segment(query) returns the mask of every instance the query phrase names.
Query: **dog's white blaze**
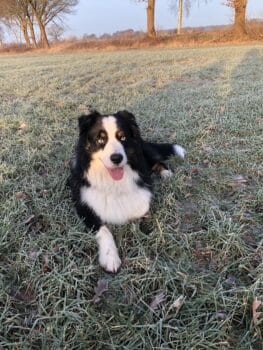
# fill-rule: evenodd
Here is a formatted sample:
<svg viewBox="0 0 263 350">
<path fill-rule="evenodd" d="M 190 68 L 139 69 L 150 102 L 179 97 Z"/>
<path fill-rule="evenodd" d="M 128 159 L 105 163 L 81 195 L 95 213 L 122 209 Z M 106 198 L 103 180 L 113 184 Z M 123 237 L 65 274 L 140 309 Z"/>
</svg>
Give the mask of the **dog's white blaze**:
<svg viewBox="0 0 263 350">
<path fill-rule="evenodd" d="M 111 233 L 106 226 L 101 226 L 101 227 L 97 233 L 96 236 L 97 243 L 99 248 L 99 261 L 100 265 L 108 271 L 111 272 L 117 272 L 117 271 L 121 264 L 121 261 L 119 257 L 117 248 L 113 237 Z"/>
<path fill-rule="evenodd" d="M 87 178 L 91 185 L 90 187 L 84 186 L 81 189 L 81 198 L 82 202 L 88 204 L 101 219 L 104 223 L 123 224 L 131 220 L 139 218 L 146 214 L 149 209 L 151 197 L 151 192 L 148 190 L 137 185 L 136 182 L 139 178 L 138 174 L 131 169 L 129 165 L 125 165 L 123 178 L 119 181 L 115 181 L 110 178 L 105 167 L 90 167 Z"/>
<path fill-rule="evenodd" d="M 116 138 L 116 136 L 118 129 L 116 121 L 116 118 L 113 116 L 103 117 L 102 122 L 103 128 L 104 128 L 107 134 L 108 140 L 103 150 L 100 151 L 95 154 L 94 155 L 94 159 L 98 157 L 103 162 L 106 167 L 110 168 L 114 166 L 110 159 L 110 156 L 115 153 L 120 153 L 123 157 L 123 159 L 119 166 L 122 166 L 126 164 L 127 160 L 126 154 L 123 146 L 120 141 Z"/>
</svg>

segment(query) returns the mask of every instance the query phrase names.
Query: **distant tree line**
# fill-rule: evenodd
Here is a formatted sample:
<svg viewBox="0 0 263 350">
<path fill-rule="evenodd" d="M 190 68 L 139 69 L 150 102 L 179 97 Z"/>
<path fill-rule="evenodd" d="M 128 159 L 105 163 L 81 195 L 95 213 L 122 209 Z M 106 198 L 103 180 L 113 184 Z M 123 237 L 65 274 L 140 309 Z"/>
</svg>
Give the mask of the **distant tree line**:
<svg viewBox="0 0 263 350">
<path fill-rule="evenodd" d="M 49 48 L 49 38 L 53 40 L 58 40 L 63 33 L 64 28 L 64 24 L 63 20 L 65 15 L 72 13 L 79 0 L 0 0 L 0 46 L 3 41 L 4 27 L 8 29 L 17 35 L 17 32 L 22 33 L 24 39 L 27 47 L 40 47 Z M 239 35 L 246 35 L 246 9 L 248 0 L 223 0 L 225 5 L 233 9 L 234 13 L 234 32 Z M 147 35 L 152 38 L 156 38 L 155 19 L 155 14 L 156 0 L 135 0 L 136 2 L 146 2 L 147 20 Z M 177 35 L 181 34 L 183 11 L 188 15 L 191 5 L 195 0 L 170 0 L 171 8 L 177 8 Z"/>
<path fill-rule="evenodd" d="M 74 7 L 78 4 L 78 0 L 0 0 L 0 19 L 3 25 L 16 33 L 16 29 L 19 29 L 23 36 L 27 47 L 39 47 L 49 48 L 49 42 L 47 32 L 47 27 L 51 30 L 53 37 L 57 37 L 63 28 L 63 16 L 72 12 Z M 39 35 L 39 41 L 37 38 Z"/>
</svg>

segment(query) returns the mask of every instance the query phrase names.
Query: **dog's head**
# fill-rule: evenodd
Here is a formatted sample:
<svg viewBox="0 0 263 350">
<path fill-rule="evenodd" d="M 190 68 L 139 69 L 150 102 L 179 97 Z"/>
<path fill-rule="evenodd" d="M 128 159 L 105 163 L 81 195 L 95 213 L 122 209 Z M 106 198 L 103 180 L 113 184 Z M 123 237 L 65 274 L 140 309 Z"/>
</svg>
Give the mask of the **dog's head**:
<svg viewBox="0 0 263 350">
<path fill-rule="evenodd" d="M 126 111 L 120 111 L 111 115 L 102 115 L 96 111 L 94 111 L 88 115 L 82 115 L 79 119 L 80 144 L 85 153 L 89 155 L 91 165 L 95 166 L 101 169 L 105 168 L 113 180 L 121 180 L 123 176 L 125 166 L 134 155 L 134 149 L 141 139 L 139 129 L 135 119 L 134 115 Z"/>
</svg>

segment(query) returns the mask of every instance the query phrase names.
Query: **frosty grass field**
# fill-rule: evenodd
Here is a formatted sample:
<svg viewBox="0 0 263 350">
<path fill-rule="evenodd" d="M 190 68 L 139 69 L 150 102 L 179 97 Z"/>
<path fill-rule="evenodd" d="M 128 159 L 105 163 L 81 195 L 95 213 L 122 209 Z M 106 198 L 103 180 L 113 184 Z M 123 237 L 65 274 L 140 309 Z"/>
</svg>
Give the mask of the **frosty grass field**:
<svg viewBox="0 0 263 350">
<path fill-rule="evenodd" d="M 231 349 L 244 350 L 261 349 L 263 324 L 262 209 L 263 192 L 262 187 L 263 45 L 210 48 L 135 50 L 114 52 L 2 55 L 0 59 L 1 186 L 0 269 L 0 349 Z M 104 114 L 126 108 L 137 116 L 145 138 L 157 141 L 175 141 L 187 148 L 187 160 L 183 163 L 171 158 L 169 164 L 175 171 L 172 178 L 162 181 L 155 179 L 155 196 L 153 204 L 153 231 L 149 236 L 140 232 L 136 222 L 120 227 L 113 228 L 123 262 L 121 271 L 116 275 L 107 274 L 98 266 L 96 244 L 92 234 L 84 232 L 84 226 L 74 212 L 66 182 L 69 171 L 68 162 L 76 136 L 77 117 L 81 105 L 92 105 Z"/>
</svg>

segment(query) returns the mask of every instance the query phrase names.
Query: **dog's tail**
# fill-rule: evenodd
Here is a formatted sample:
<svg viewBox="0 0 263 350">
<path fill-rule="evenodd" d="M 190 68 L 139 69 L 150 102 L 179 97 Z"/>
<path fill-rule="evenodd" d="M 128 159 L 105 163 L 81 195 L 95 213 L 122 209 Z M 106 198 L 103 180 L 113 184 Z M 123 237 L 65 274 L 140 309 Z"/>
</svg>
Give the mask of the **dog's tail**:
<svg viewBox="0 0 263 350">
<path fill-rule="evenodd" d="M 184 159 L 186 153 L 185 149 L 181 146 L 177 144 L 161 143 L 156 143 L 144 142 L 143 145 L 143 152 L 146 157 L 147 158 L 154 162 L 158 162 L 166 160 L 169 157 L 173 155 L 177 155 L 179 158 Z"/>
</svg>

